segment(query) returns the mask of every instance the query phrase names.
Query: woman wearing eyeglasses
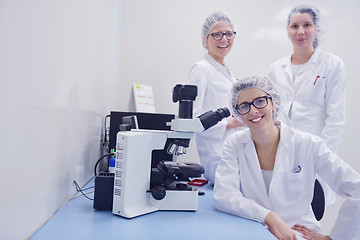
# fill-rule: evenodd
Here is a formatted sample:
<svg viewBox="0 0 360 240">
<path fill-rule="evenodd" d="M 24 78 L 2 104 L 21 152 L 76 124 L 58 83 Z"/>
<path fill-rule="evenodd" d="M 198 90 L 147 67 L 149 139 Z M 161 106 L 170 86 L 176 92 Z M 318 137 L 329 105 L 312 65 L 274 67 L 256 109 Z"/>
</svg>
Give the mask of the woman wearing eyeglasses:
<svg viewBox="0 0 360 240">
<path fill-rule="evenodd" d="M 347 240 L 358 239 L 356 232 L 360 224 L 360 174 L 355 171 L 330 150 L 322 139 L 314 135 L 290 128 L 283 123 L 277 121 L 280 103 L 279 93 L 274 87 L 268 78 L 255 76 L 243 79 L 233 84 L 231 109 L 234 117 L 243 122 L 248 128 L 242 131 L 238 131 L 227 138 L 222 157 L 216 172 L 214 191 L 215 206 L 219 210 L 257 221 L 267 226 L 270 232 L 278 239 L 293 240 L 297 239 L 316 240 L 342 239 Z M 320 175 L 336 193 L 346 199 L 340 210 L 333 229 L 329 236 L 320 234 L 320 224 L 316 219 L 311 207 L 314 185 L 316 174 Z"/>
<path fill-rule="evenodd" d="M 232 84 L 236 79 L 228 67 L 224 63 L 225 58 L 230 51 L 232 47 L 236 34 L 233 23 L 228 16 L 221 12 L 213 12 L 205 21 L 202 30 L 202 41 L 203 47 L 208 50 L 203 59 L 195 63 L 189 72 L 187 84 L 192 84 L 198 86 L 198 94 L 193 107 L 195 117 L 207 111 L 229 106 L 228 99 Z M 212 183 L 214 183 L 214 177 L 216 168 L 221 157 L 221 153 L 223 148 L 224 140 L 231 130 L 242 125 L 233 118 L 229 119 L 225 119 L 207 131 L 196 134 L 196 143 L 201 164 L 204 166 L 205 170 L 204 176 Z"/>
</svg>

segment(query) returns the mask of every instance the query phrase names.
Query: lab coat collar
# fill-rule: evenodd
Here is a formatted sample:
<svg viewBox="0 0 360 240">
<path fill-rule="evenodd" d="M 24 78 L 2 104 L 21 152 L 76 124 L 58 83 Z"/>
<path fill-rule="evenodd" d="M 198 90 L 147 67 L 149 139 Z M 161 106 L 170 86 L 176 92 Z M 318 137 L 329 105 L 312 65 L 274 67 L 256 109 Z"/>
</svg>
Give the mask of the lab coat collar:
<svg viewBox="0 0 360 240">
<path fill-rule="evenodd" d="M 218 62 L 208 53 L 206 53 L 204 57 L 208 62 L 214 66 L 219 67 L 225 69 L 227 69 L 227 67 L 223 65 Z"/>
<path fill-rule="evenodd" d="M 204 56 L 204 59 L 210 63 L 213 66 L 218 69 L 225 74 L 226 77 L 232 79 L 236 79 L 232 72 L 230 71 L 226 65 L 223 65 L 218 62 L 208 53 L 207 52 Z M 232 81 L 231 82 L 232 84 Z"/>
<path fill-rule="evenodd" d="M 290 135 L 294 135 L 293 134 L 290 128 L 285 124 L 281 121 L 279 120 L 274 124 L 280 127 L 280 142 L 282 137 L 282 136 L 290 134 Z M 242 143 L 248 143 L 253 142 L 251 135 L 250 129 L 248 128 L 245 129 L 241 131 L 242 137 L 238 140 Z M 284 142 L 285 144 L 287 143 L 285 142 Z"/>
<path fill-rule="evenodd" d="M 290 138 L 294 136 L 294 132 L 292 131 L 290 127 L 289 127 L 285 124 L 283 122 L 279 121 L 280 131 L 280 142 L 282 139 L 289 138 Z M 288 141 L 284 141 L 283 143 L 282 141 L 282 145 L 286 146 L 287 150 L 289 148 L 288 145 Z"/>
<path fill-rule="evenodd" d="M 291 55 L 287 57 L 286 57 L 281 60 L 281 66 L 284 68 L 290 67 L 291 65 L 291 57 L 293 55 Z"/>
<path fill-rule="evenodd" d="M 239 141 L 241 143 L 247 144 L 253 142 L 251 135 L 250 129 L 249 128 L 245 128 L 245 129 L 238 132 L 237 133 L 237 134 L 241 134 L 241 138 L 240 136 Z"/>
<path fill-rule="evenodd" d="M 282 122 L 280 121 L 276 123 L 280 128 L 280 140 L 276 156 L 280 154 L 283 156 L 287 156 L 289 153 L 289 141 L 285 141 L 284 139 L 289 139 L 293 137 L 294 136 L 294 132 L 286 125 Z M 243 129 L 243 136 L 238 140 L 242 143 L 244 143 L 245 147 L 245 151 L 247 155 L 253 155 L 254 158 L 254 154 L 253 149 L 255 149 L 254 143 L 249 129 L 245 129 L 244 131 Z M 285 160 L 285 159 L 276 158 L 275 164 L 274 167 L 274 174 L 277 169 L 281 168 L 281 162 Z M 260 166 L 259 164 L 259 168 L 260 170 Z M 256 158 L 257 160 L 257 155 Z"/>
<path fill-rule="evenodd" d="M 288 80 L 292 82 L 293 74 L 292 75 L 291 60 L 291 55 L 288 57 L 284 58 L 282 62 L 281 61 L 281 66 L 286 74 L 287 74 L 288 78 Z"/>
<path fill-rule="evenodd" d="M 317 63 L 317 62 L 322 51 L 319 49 L 315 49 L 314 53 L 313 54 L 309 60 L 308 62 L 311 61 L 313 63 Z"/>
<path fill-rule="evenodd" d="M 293 77 L 291 61 L 291 57 L 292 55 L 289 56 L 284 58 L 282 62 L 281 61 L 281 66 L 288 77 L 288 81 L 292 82 Z M 315 49 L 314 53 L 313 54 L 308 61 L 309 62 L 303 63 L 306 64 L 311 63 L 316 64 L 322 51 L 319 49 Z"/>
<path fill-rule="evenodd" d="M 281 65 L 285 70 L 286 72 L 290 72 L 291 74 L 291 59 L 292 55 L 289 56 L 283 59 L 282 63 L 281 61 Z M 309 62 L 316 63 L 319 59 L 320 54 L 321 56 L 322 50 L 318 49 L 317 49 L 316 48 L 314 52 L 308 61 Z M 304 64 L 306 64 L 305 62 Z"/>
</svg>

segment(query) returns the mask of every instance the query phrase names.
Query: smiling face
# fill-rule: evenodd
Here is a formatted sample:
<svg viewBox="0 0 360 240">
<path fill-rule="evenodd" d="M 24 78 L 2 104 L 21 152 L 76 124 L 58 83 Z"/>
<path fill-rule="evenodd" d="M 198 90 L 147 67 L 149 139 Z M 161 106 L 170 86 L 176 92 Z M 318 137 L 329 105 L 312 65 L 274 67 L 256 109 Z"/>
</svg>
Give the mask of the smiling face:
<svg viewBox="0 0 360 240">
<path fill-rule="evenodd" d="M 221 22 L 217 24 L 210 30 L 209 35 L 206 40 L 206 44 L 208 51 L 209 54 L 218 62 L 222 64 L 223 64 L 225 56 L 228 54 L 232 47 L 234 39 L 228 40 L 224 35 L 221 40 L 214 40 L 212 36 L 210 34 L 217 32 L 225 33 L 225 32 L 229 31 L 233 31 L 232 27 L 226 22 Z"/>
<path fill-rule="evenodd" d="M 262 109 L 258 109 L 251 105 L 250 110 L 247 114 L 241 115 L 241 118 L 244 124 L 252 130 L 259 130 L 263 129 L 268 126 L 274 126 L 273 117 L 273 109 L 272 100 L 268 98 L 268 105 Z M 256 99 L 260 97 L 268 96 L 267 93 L 257 88 L 249 88 L 243 91 L 238 95 L 237 104 L 240 105 L 244 103 L 251 103 Z"/>
<path fill-rule="evenodd" d="M 291 16 L 290 21 L 288 27 L 288 35 L 295 49 L 296 48 L 303 48 L 314 49 L 313 44 L 315 38 L 317 33 L 317 29 L 315 24 L 311 15 L 307 13 L 296 13 Z"/>
</svg>

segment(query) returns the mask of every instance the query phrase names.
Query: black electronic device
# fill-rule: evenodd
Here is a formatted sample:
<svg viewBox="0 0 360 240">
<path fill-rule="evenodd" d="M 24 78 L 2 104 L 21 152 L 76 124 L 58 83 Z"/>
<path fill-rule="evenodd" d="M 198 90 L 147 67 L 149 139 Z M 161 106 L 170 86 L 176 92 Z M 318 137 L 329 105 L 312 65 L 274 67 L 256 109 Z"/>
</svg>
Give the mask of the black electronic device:
<svg viewBox="0 0 360 240">
<path fill-rule="evenodd" d="M 109 146 L 109 150 L 114 149 L 115 151 L 116 145 L 116 138 L 117 134 L 120 130 L 120 125 L 124 124 L 123 122 L 123 118 L 126 117 L 136 116 L 138 125 L 137 127 L 138 129 L 157 130 L 170 130 L 170 126 L 167 125 L 167 122 L 171 122 L 171 120 L 175 118 L 174 114 L 147 113 L 131 112 L 121 112 L 111 111 L 110 116 L 110 123 Z M 167 150 L 154 150 L 152 153 L 152 159 L 159 159 L 168 161 L 172 161 L 173 156 L 165 151 Z M 158 162 L 154 162 L 152 166 L 156 166 Z"/>
<path fill-rule="evenodd" d="M 102 172 L 100 172 L 95 178 L 94 200 L 93 204 L 93 208 L 97 210 L 104 210 L 111 211 L 112 209 L 113 203 L 113 199 L 114 177 L 114 173 Z"/>
<path fill-rule="evenodd" d="M 115 149 L 116 145 L 116 138 L 117 134 L 120 130 L 120 125 L 123 124 L 123 117 L 130 116 L 136 116 L 138 124 L 138 129 L 159 130 L 170 130 L 170 126 L 167 126 L 166 122 L 171 122 L 171 120 L 175 118 L 174 114 L 147 113 L 131 112 L 123 112 L 111 111 L 110 116 L 110 124 L 109 145 L 109 149 Z"/>
<path fill-rule="evenodd" d="M 130 131 L 132 129 L 136 129 L 140 128 L 138 126 L 137 116 L 135 115 L 131 115 L 133 116 L 125 116 L 122 118 L 122 122 L 123 122 L 120 126 L 120 131 Z"/>
</svg>

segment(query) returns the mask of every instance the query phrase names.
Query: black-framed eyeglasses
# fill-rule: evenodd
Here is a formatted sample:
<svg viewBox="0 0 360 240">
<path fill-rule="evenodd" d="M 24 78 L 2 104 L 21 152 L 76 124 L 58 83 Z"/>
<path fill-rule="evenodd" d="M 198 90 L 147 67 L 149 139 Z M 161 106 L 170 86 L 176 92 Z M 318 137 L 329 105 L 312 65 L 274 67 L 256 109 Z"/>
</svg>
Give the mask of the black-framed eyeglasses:
<svg viewBox="0 0 360 240">
<path fill-rule="evenodd" d="M 250 111 L 251 105 L 258 109 L 262 109 L 266 107 L 268 105 L 268 101 L 269 97 L 271 100 L 271 96 L 267 95 L 268 96 L 264 96 L 256 98 L 251 102 L 250 103 L 246 102 L 239 104 L 241 105 L 236 104 L 235 108 L 237 112 L 241 115 L 245 115 L 246 114 Z"/>
<path fill-rule="evenodd" d="M 230 40 L 234 39 L 234 38 L 236 34 L 236 32 L 232 31 L 228 31 L 224 33 L 220 32 L 215 32 L 208 35 L 208 36 L 210 35 L 212 36 L 214 40 L 218 41 L 222 39 L 224 35 L 228 40 Z"/>
</svg>

